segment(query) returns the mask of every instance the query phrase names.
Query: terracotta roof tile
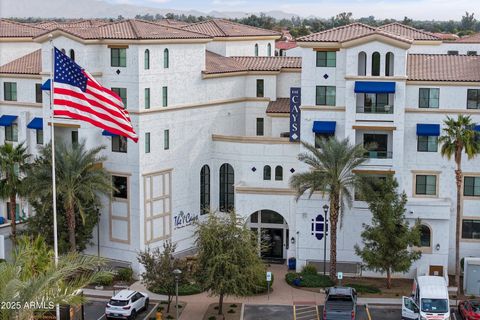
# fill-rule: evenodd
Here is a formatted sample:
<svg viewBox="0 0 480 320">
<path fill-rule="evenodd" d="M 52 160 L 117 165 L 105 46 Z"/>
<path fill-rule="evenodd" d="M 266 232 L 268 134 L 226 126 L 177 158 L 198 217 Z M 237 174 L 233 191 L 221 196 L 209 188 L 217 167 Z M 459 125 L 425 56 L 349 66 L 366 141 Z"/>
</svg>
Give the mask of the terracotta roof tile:
<svg viewBox="0 0 480 320">
<path fill-rule="evenodd" d="M 297 47 L 296 41 L 289 40 L 291 41 L 276 41 L 275 44 L 275 48 L 277 49 L 281 49 L 286 50 L 291 49 Z"/>
<path fill-rule="evenodd" d="M 290 99 L 288 98 L 277 98 L 277 100 L 275 101 L 270 101 L 267 107 L 266 112 L 267 113 L 290 113 Z"/>
<path fill-rule="evenodd" d="M 455 81 L 476 82 L 480 82 L 480 56 L 429 54 L 408 54 L 407 70 L 408 80 L 423 81 Z"/>
<path fill-rule="evenodd" d="M 441 40 L 439 37 L 429 32 L 428 32 L 395 22 L 378 27 L 378 29 L 403 37 L 414 40 Z"/>
<path fill-rule="evenodd" d="M 208 51 L 206 51 L 206 68 L 203 73 L 208 74 L 227 73 L 232 72 L 247 71 L 246 67 L 234 59 L 227 57 Z"/>
<path fill-rule="evenodd" d="M 41 70 L 41 49 L 40 49 L 10 62 L 0 67 L 0 74 L 40 74 Z"/>
<path fill-rule="evenodd" d="M 462 37 L 456 40 L 455 42 L 462 43 L 480 43 L 480 33 L 476 33 L 471 35 Z"/>
<path fill-rule="evenodd" d="M 233 22 L 228 20 L 220 19 L 212 19 L 210 20 L 204 21 L 192 24 L 182 27 L 183 29 L 198 32 L 209 35 L 215 37 L 235 37 L 258 36 L 281 36 L 280 32 L 259 28 L 238 23 Z"/>
<path fill-rule="evenodd" d="M 26 38 L 32 38 L 45 31 L 44 29 L 36 26 L 32 24 L 21 23 L 4 19 L 0 19 L 0 38 L 20 38 L 18 37 Z"/>
<path fill-rule="evenodd" d="M 444 41 L 455 41 L 460 38 L 459 37 L 458 35 L 449 33 L 433 33 L 434 35 Z"/>
</svg>

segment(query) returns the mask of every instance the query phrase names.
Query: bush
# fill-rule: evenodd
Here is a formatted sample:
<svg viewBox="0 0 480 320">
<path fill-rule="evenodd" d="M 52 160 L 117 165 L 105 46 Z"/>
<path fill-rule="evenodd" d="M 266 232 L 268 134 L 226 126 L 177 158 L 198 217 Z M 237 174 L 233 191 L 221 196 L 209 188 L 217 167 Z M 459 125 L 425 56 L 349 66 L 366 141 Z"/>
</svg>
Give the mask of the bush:
<svg viewBox="0 0 480 320">
<path fill-rule="evenodd" d="M 308 265 L 303 266 L 301 273 L 304 274 L 311 274 L 315 275 L 319 273 L 318 272 L 315 266 L 311 264 L 306 264 Z"/>
<path fill-rule="evenodd" d="M 268 286 L 265 273 L 261 273 L 263 274 L 259 276 L 259 282 L 256 287 L 251 293 L 252 294 L 259 294 L 266 293 L 268 290 Z M 274 275 L 272 272 L 272 278 L 270 282 L 270 291 L 272 291 L 272 288 L 274 280 Z"/>
<path fill-rule="evenodd" d="M 348 282 L 345 286 L 354 288 L 357 292 L 358 293 L 380 293 L 381 291 L 380 289 L 374 286 L 369 285 L 355 284 L 348 284 Z"/>
<path fill-rule="evenodd" d="M 333 286 L 334 282 L 327 276 L 316 274 L 308 274 L 290 272 L 286 274 L 285 279 L 288 284 L 293 285 L 295 279 L 300 279 L 299 287 L 307 287 L 312 288 L 321 287 L 323 288 Z"/>
<path fill-rule="evenodd" d="M 130 282 L 133 280 L 133 270 L 130 268 L 119 268 L 116 273 L 115 280 L 119 281 Z"/>
<path fill-rule="evenodd" d="M 99 274 L 98 278 L 95 283 L 96 285 L 105 286 L 110 286 L 113 284 L 114 276 L 112 273 L 104 273 L 100 275 Z"/>
<path fill-rule="evenodd" d="M 231 308 L 235 308 L 238 306 L 235 304 L 231 304 L 230 306 Z"/>
<path fill-rule="evenodd" d="M 215 316 L 211 316 L 207 319 L 210 320 L 216 320 L 216 317 Z"/>
<path fill-rule="evenodd" d="M 197 294 L 203 292 L 203 291 L 202 287 L 198 284 L 194 283 L 193 284 L 187 283 L 185 284 L 179 284 L 178 292 L 180 296 L 190 295 Z M 161 294 L 166 295 L 168 291 L 163 288 L 157 288 L 159 287 L 155 288 L 147 288 L 151 291 L 157 294 Z"/>
<path fill-rule="evenodd" d="M 235 313 L 235 310 L 231 309 L 227 312 L 231 314 Z"/>
</svg>

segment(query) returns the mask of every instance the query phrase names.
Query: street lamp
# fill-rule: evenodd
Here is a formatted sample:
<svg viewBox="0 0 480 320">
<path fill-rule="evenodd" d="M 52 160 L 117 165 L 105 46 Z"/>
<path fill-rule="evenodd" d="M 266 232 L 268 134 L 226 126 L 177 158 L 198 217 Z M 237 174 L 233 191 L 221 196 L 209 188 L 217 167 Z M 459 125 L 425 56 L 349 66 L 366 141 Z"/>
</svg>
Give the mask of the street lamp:
<svg viewBox="0 0 480 320">
<path fill-rule="evenodd" d="M 176 318 L 177 320 L 179 319 L 178 298 L 178 288 L 179 278 L 182 273 L 182 271 L 178 269 L 174 269 L 173 272 L 175 278 L 176 288 Z"/>
<path fill-rule="evenodd" d="M 329 207 L 326 203 L 323 207 L 324 213 L 323 236 L 324 238 L 324 250 L 323 269 L 323 274 L 326 275 L 326 246 L 327 228 L 327 216 L 329 208 Z"/>
</svg>

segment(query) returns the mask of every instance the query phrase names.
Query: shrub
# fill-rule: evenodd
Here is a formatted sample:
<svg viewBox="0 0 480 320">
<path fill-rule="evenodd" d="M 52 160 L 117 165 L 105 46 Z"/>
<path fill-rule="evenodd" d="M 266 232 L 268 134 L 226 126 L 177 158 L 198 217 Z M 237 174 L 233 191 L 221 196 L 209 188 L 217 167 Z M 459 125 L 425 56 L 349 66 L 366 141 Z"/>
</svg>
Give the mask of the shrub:
<svg viewBox="0 0 480 320">
<path fill-rule="evenodd" d="M 114 276 L 112 273 L 104 273 L 100 275 L 99 274 L 98 278 L 95 283 L 96 285 L 105 286 L 110 286 L 113 284 Z"/>
<path fill-rule="evenodd" d="M 231 314 L 235 313 L 235 310 L 231 309 L 227 312 Z"/>
<path fill-rule="evenodd" d="M 116 273 L 115 279 L 118 281 L 131 282 L 133 279 L 133 270 L 130 268 L 119 268 Z"/>
<path fill-rule="evenodd" d="M 293 285 L 295 279 L 300 279 L 300 287 L 329 287 L 334 285 L 334 282 L 327 276 L 316 274 L 307 274 L 290 272 L 286 274 L 285 279 L 288 284 Z"/>
<path fill-rule="evenodd" d="M 369 285 L 355 284 L 348 284 L 348 282 L 345 286 L 354 288 L 357 292 L 358 293 L 380 293 L 381 291 L 380 289 L 374 286 Z"/>
<path fill-rule="evenodd" d="M 231 304 L 230 306 L 231 308 L 235 308 L 238 306 L 235 304 Z"/>
<path fill-rule="evenodd" d="M 215 316 L 211 316 L 207 319 L 210 320 L 216 320 L 216 317 Z"/>
<path fill-rule="evenodd" d="M 311 274 L 315 275 L 319 273 L 318 272 L 315 266 L 311 264 L 306 264 L 308 265 L 303 266 L 301 273 L 304 274 Z"/>
<path fill-rule="evenodd" d="M 179 284 L 178 292 L 180 296 L 190 295 L 197 294 L 203 292 L 203 290 L 199 284 L 194 283 L 192 284 L 188 283 L 186 284 Z M 159 287 L 155 288 L 147 288 L 151 291 L 157 294 L 162 294 L 166 295 L 168 291 L 163 288 L 157 288 Z"/>
<path fill-rule="evenodd" d="M 174 319 L 174 317 L 170 315 L 167 315 L 166 319 Z"/>
<path fill-rule="evenodd" d="M 255 289 L 250 293 L 254 294 L 258 294 L 265 293 L 268 291 L 268 285 L 266 280 L 266 276 L 264 272 L 259 276 L 260 281 L 259 279 L 258 281 L 259 283 L 257 284 L 256 289 Z M 270 291 L 272 291 L 272 288 L 274 280 L 274 275 L 272 272 L 272 278 L 270 282 Z"/>
</svg>

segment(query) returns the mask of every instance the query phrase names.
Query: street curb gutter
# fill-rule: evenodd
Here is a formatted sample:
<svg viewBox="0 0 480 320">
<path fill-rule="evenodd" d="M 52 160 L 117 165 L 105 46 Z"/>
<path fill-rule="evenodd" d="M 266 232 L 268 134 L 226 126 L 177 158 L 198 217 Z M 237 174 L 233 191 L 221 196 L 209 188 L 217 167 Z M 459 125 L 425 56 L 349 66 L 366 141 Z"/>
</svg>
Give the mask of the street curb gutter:
<svg viewBox="0 0 480 320">
<path fill-rule="evenodd" d="M 240 320 L 243 320 L 244 318 L 244 313 L 245 303 L 242 303 L 241 307 Z"/>
</svg>

